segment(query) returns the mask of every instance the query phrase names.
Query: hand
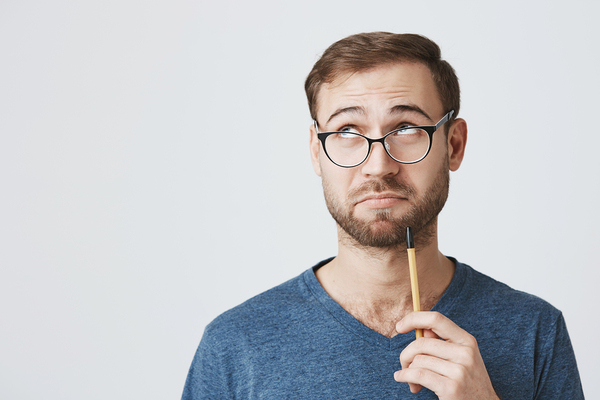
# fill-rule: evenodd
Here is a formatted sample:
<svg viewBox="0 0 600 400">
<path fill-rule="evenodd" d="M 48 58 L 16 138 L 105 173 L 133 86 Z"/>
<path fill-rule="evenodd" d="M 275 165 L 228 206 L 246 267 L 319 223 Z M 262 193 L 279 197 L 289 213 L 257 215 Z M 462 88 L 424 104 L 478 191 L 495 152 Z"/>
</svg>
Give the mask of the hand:
<svg viewBox="0 0 600 400">
<path fill-rule="evenodd" d="M 411 393 L 417 393 L 424 386 L 436 393 L 439 398 L 445 400 L 459 399 L 463 400 L 472 399 L 499 399 L 494 390 L 479 351 L 476 339 L 442 314 L 435 312 L 414 312 L 407 316 L 397 324 L 396 329 L 399 333 L 407 333 L 418 328 L 423 329 L 424 337 L 416 340 L 407 346 L 400 355 L 402 370 L 395 372 L 394 377 L 396 381 L 409 383 Z"/>
</svg>

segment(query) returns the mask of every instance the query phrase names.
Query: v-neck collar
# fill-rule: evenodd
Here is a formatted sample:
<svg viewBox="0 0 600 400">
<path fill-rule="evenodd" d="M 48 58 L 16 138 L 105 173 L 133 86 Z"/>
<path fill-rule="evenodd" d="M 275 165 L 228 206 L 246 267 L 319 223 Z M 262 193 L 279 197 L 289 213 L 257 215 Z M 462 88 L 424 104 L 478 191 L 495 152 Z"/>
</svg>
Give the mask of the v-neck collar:
<svg viewBox="0 0 600 400">
<path fill-rule="evenodd" d="M 331 315 L 337 321 L 351 332 L 369 343 L 382 347 L 388 350 L 395 350 L 404 347 L 414 340 L 414 332 L 409 332 L 405 334 L 399 334 L 389 338 L 371 329 L 356 319 L 334 300 L 326 292 L 321 285 L 315 275 L 316 270 L 323 266 L 334 258 L 330 258 L 321 262 L 304 272 L 304 280 L 312 294 L 319 302 Z M 455 272 L 450 284 L 432 310 L 446 315 L 450 312 L 463 289 L 466 281 L 467 270 L 465 266 L 454 259 L 450 258 L 455 262 L 456 266 Z"/>
</svg>

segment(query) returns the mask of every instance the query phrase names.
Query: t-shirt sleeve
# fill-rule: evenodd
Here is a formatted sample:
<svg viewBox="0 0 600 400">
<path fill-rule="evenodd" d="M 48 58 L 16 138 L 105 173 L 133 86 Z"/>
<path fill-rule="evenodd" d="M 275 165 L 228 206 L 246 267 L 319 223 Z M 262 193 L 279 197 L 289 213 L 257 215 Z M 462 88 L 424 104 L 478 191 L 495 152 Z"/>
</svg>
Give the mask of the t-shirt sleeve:
<svg viewBox="0 0 600 400">
<path fill-rule="evenodd" d="M 199 346 L 192 362 L 183 391 L 182 400 L 221 399 L 229 399 L 234 397 L 229 392 L 227 382 L 227 376 L 224 355 L 219 351 L 218 340 L 207 328 L 202 338 Z"/>
<path fill-rule="evenodd" d="M 584 396 L 574 353 L 563 316 L 559 314 L 558 318 L 546 336 L 546 340 L 540 341 L 537 351 L 535 370 L 537 382 L 537 389 L 535 399 L 543 400 L 552 399 L 560 399 L 583 400 Z"/>
</svg>

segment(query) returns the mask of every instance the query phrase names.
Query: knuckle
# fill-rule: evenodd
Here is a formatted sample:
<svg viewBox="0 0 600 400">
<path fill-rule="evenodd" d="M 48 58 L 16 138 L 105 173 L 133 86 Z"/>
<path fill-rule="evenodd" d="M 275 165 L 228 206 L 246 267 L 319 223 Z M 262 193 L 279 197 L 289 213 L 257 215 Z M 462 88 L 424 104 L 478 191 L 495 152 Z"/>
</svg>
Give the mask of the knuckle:
<svg viewBox="0 0 600 400">
<path fill-rule="evenodd" d="M 465 357 L 463 361 L 463 366 L 464 364 L 467 368 L 471 368 L 475 366 L 478 352 L 475 350 L 471 348 L 467 348 L 465 351 Z"/>
<path fill-rule="evenodd" d="M 402 367 L 405 368 L 411 364 L 413 360 L 415 353 L 408 348 L 406 349 L 400 353 L 400 357 L 399 357 Z"/>
<path fill-rule="evenodd" d="M 468 357 L 464 360 L 463 364 L 466 369 L 472 369 L 474 366 L 475 368 L 475 362 L 473 358 L 474 357 Z"/>
<path fill-rule="evenodd" d="M 413 364 L 415 365 L 419 365 L 423 364 L 423 362 L 425 358 L 426 357 L 418 353 L 413 359 Z"/>
<path fill-rule="evenodd" d="M 466 342 L 470 349 L 478 349 L 478 346 L 476 338 L 470 334 L 468 334 L 466 338 Z"/>
<path fill-rule="evenodd" d="M 418 382 L 422 382 L 425 377 L 425 371 L 421 369 L 415 369 L 413 373 L 415 381 Z"/>
<path fill-rule="evenodd" d="M 432 315 L 432 319 L 433 323 L 437 325 L 438 324 L 442 322 L 445 317 L 440 313 L 438 312 L 433 312 Z"/>
<path fill-rule="evenodd" d="M 399 359 L 400 359 L 401 366 L 404 368 L 409 364 L 409 360 L 410 360 L 408 355 L 406 352 L 402 352 L 400 355 Z"/>
<path fill-rule="evenodd" d="M 467 374 L 467 369 L 465 366 L 459 365 L 458 365 L 456 374 L 456 378 L 457 378 L 454 382 L 455 384 L 459 384 L 459 382 L 464 382 L 466 379 L 468 372 Z"/>
</svg>

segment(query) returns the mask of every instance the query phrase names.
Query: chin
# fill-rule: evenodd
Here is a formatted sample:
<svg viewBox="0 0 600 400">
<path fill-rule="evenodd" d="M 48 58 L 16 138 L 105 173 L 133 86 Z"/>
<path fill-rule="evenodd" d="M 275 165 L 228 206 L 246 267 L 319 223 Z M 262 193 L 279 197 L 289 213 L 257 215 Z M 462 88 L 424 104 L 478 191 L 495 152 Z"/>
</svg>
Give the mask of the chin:
<svg viewBox="0 0 600 400">
<path fill-rule="evenodd" d="M 377 209 L 373 210 L 372 214 L 374 214 L 374 217 L 372 221 L 374 223 L 382 223 L 386 225 L 393 225 L 395 220 L 394 216 L 392 215 L 394 211 L 390 208 L 385 208 L 383 209 Z"/>
</svg>

